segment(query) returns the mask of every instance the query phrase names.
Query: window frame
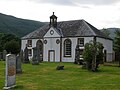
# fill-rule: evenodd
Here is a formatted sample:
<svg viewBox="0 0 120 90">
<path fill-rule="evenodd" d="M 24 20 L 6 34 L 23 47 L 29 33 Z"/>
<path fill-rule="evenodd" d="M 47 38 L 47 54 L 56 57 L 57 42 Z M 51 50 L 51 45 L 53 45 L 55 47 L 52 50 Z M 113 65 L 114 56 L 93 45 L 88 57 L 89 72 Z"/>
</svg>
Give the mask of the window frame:
<svg viewBox="0 0 120 90">
<path fill-rule="evenodd" d="M 71 57 L 72 54 L 72 43 L 70 39 L 66 39 L 64 40 L 64 57 Z M 66 45 L 69 46 L 69 47 L 66 48 Z M 69 43 L 69 44 L 66 44 L 66 43 Z M 69 45 L 70 45 L 70 46 Z M 66 50 L 67 49 L 67 50 Z M 70 51 L 69 51 L 70 50 Z M 69 54 L 68 54 L 69 53 Z"/>
<path fill-rule="evenodd" d="M 84 38 L 78 38 L 78 44 L 80 47 L 84 47 Z"/>
<path fill-rule="evenodd" d="M 32 47 L 32 40 L 27 40 L 27 43 L 28 47 Z"/>
</svg>

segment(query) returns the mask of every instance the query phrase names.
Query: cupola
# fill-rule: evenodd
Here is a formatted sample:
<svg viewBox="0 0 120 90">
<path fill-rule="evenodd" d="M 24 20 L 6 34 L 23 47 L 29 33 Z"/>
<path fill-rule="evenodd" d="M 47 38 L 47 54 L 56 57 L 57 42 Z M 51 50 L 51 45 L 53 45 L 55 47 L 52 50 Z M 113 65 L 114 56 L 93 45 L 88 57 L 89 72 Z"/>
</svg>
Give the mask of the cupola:
<svg viewBox="0 0 120 90">
<path fill-rule="evenodd" d="M 50 27 L 57 27 L 57 18 L 54 14 L 54 11 L 52 16 L 50 16 L 50 25 L 49 23 Z"/>
</svg>

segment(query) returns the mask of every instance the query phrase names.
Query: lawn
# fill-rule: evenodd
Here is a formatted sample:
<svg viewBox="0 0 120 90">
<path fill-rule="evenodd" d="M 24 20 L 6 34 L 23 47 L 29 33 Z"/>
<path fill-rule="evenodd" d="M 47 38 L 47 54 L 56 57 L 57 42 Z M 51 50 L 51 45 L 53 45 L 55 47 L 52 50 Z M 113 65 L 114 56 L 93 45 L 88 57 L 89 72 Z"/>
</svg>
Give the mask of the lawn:
<svg viewBox="0 0 120 90">
<path fill-rule="evenodd" d="M 76 65 L 72 63 L 57 63 L 43 62 L 38 65 L 27 64 L 23 64 L 22 67 L 23 73 L 21 74 L 17 74 L 16 79 L 16 85 L 18 86 L 11 90 L 120 90 L 120 68 L 113 66 L 106 65 L 108 66 L 101 65 L 99 69 L 99 72 L 91 72 L 84 69 L 82 69 L 80 65 Z M 0 89 L 2 89 L 4 85 L 4 81 L 5 77 L 4 78 L 5 63 L 4 61 L 0 61 Z M 65 65 L 64 70 L 56 70 L 56 66 L 59 65 Z"/>
</svg>

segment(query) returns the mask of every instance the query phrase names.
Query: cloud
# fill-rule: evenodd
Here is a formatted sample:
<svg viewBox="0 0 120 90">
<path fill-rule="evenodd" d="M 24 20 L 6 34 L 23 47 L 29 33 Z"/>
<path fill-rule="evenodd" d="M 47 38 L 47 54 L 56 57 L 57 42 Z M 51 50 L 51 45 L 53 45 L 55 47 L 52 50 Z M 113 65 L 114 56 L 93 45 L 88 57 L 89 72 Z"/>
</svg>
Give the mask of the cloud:
<svg viewBox="0 0 120 90">
<path fill-rule="evenodd" d="M 28 0 L 30 1 L 42 3 L 47 3 L 59 5 L 76 5 L 80 4 L 81 6 L 81 4 L 94 5 L 108 5 L 120 2 L 120 0 Z"/>
</svg>

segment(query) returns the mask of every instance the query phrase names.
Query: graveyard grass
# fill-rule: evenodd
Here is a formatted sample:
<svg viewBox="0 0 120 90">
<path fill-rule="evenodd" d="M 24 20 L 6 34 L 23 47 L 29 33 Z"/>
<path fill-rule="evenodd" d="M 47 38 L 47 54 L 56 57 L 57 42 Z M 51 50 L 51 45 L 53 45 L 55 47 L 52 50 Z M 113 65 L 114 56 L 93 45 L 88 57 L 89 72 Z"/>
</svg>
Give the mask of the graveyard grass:
<svg viewBox="0 0 120 90">
<path fill-rule="evenodd" d="M 120 90 L 120 68 L 115 66 L 111 66 L 107 65 L 108 66 L 101 65 L 99 68 L 99 72 L 92 72 L 85 70 L 87 69 L 82 69 L 80 65 L 76 65 L 72 63 L 57 63 L 43 62 L 38 65 L 26 64 L 22 64 L 22 68 L 23 72 L 22 74 L 17 74 L 16 79 L 16 85 L 18 86 L 11 90 Z M 4 78 L 5 63 L 4 61 L 0 61 L 0 89 L 2 89 L 4 85 L 4 81 L 5 77 Z M 56 66 L 59 65 L 65 65 L 64 70 L 56 70 Z"/>
</svg>

